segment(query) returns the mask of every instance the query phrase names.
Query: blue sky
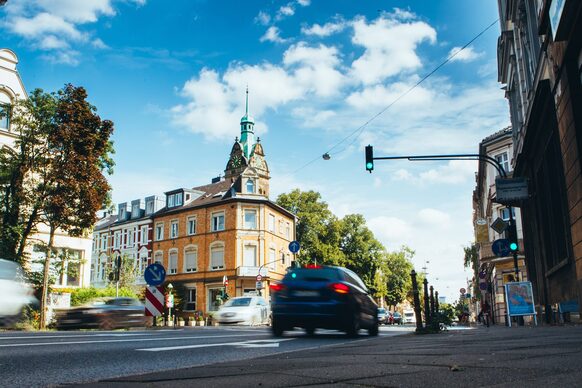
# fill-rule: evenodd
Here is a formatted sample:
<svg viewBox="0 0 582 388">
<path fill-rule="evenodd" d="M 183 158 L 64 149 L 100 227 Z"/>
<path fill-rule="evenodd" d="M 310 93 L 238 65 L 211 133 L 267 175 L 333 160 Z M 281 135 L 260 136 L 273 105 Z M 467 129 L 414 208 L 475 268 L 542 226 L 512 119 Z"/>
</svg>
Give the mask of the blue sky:
<svg viewBox="0 0 582 388">
<path fill-rule="evenodd" d="M 114 202 L 127 201 L 179 187 L 203 185 L 224 171 L 234 137 L 240 133 L 239 121 L 244 112 L 245 87 L 249 86 L 251 114 L 255 117 L 255 129 L 264 146 L 271 173 L 271 198 L 295 188 L 318 190 L 337 216 L 361 212 L 378 238 L 392 251 L 405 244 L 417 251 L 415 262 L 418 271 L 428 262 L 429 279 L 450 299 L 455 299 L 469 274 L 462 267 L 462 247 L 472 240 L 471 197 L 475 182 L 476 162 L 433 162 L 377 161 L 373 175 L 364 170 L 364 145 L 373 144 L 376 156 L 478 152 L 478 141 L 509 124 L 508 107 L 497 79 L 496 60 L 497 24 L 424 82 L 358 131 L 364 125 L 458 49 L 497 19 L 496 1 L 400 1 L 294 0 L 290 1 L 190 0 L 10 0 L 0 11 L 0 46 L 12 49 L 20 57 L 18 67 L 27 91 L 38 87 L 53 92 L 68 82 L 85 87 L 100 116 L 115 122 L 116 173 L 111 178 Z M 332 159 L 325 161 L 320 156 L 327 151 Z"/>
</svg>

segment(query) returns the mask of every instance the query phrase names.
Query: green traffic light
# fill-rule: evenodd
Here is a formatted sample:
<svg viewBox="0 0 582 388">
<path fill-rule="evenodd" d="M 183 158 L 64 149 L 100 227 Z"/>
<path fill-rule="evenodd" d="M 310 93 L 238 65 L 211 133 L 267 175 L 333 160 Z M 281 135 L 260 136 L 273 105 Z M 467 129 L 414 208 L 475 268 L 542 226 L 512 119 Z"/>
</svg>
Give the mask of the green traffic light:
<svg viewBox="0 0 582 388">
<path fill-rule="evenodd" d="M 370 162 L 366 164 L 366 169 L 368 170 L 372 170 L 374 166 L 373 163 Z"/>
<path fill-rule="evenodd" d="M 509 245 L 511 251 L 517 251 L 518 247 L 518 244 L 514 242 L 510 243 L 510 247 Z"/>
</svg>

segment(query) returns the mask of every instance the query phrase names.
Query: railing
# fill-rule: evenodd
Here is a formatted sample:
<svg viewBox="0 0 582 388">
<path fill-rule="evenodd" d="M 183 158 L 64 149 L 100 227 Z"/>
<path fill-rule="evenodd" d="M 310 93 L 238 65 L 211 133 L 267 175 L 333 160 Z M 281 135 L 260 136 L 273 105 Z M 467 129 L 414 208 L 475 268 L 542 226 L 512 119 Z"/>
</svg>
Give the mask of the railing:
<svg viewBox="0 0 582 388">
<path fill-rule="evenodd" d="M 246 277 L 251 277 L 255 278 L 259 272 L 263 277 L 267 277 L 269 272 L 267 268 L 263 266 L 259 267 L 260 266 L 239 266 L 241 267 L 237 267 L 237 276 Z"/>
</svg>

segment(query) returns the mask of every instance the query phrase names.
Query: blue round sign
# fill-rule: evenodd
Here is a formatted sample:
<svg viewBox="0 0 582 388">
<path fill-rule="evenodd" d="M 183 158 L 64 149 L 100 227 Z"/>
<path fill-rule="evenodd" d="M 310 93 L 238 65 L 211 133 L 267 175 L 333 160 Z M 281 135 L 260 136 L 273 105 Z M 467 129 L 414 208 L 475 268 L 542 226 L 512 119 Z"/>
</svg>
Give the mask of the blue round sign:
<svg viewBox="0 0 582 388">
<path fill-rule="evenodd" d="M 293 241 L 289 243 L 289 251 L 295 254 L 296 253 L 299 251 L 300 247 L 300 245 L 298 241 Z"/>
<path fill-rule="evenodd" d="M 510 248 L 509 240 L 505 239 L 498 239 L 493 242 L 492 246 L 492 250 L 495 254 L 496 256 L 500 257 L 504 257 L 509 255 L 511 251 Z"/>
<path fill-rule="evenodd" d="M 144 278 L 147 284 L 151 286 L 156 286 L 160 285 L 165 281 L 166 271 L 162 264 L 158 263 L 153 263 L 147 267 L 144 273 Z"/>
</svg>

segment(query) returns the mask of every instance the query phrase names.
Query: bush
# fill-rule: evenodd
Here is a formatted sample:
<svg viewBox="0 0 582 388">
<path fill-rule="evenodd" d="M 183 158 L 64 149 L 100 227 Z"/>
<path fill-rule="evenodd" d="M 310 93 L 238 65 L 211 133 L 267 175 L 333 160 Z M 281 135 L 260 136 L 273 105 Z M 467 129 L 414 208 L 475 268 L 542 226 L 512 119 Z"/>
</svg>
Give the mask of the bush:
<svg viewBox="0 0 582 388">
<path fill-rule="evenodd" d="M 85 304 L 92 300 L 97 298 L 110 297 L 116 297 L 116 291 L 115 287 L 100 288 L 90 287 L 88 288 L 81 288 L 75 289 L 71 291 L 71 306 L 77 306 Z M 119 296 L 128 297 L 139 298 L 139 295 L 136 294 L 134 290 L 128 287 L 120 287 L 119 290 Z"/>
</svg>

